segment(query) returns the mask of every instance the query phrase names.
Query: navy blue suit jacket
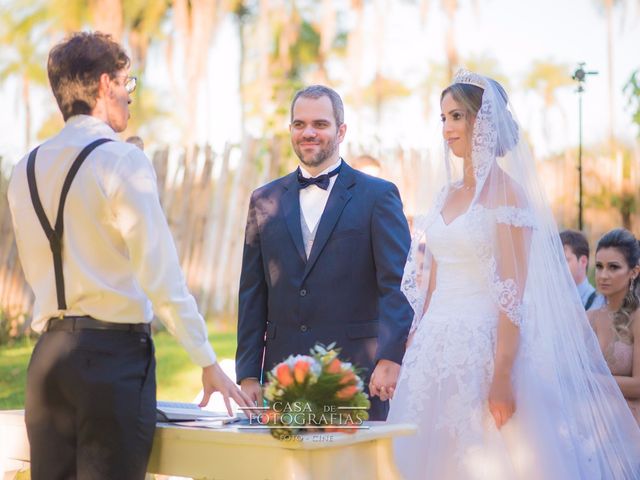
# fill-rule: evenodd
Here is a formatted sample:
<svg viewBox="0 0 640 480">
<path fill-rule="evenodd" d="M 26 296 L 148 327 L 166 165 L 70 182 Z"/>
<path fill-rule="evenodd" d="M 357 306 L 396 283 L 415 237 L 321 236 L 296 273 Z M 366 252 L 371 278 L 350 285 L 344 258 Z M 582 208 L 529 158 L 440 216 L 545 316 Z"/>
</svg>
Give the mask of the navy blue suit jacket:
<svg viewBox="0 0 640 480">
<path fill-rule="evenodd" d="M 305 254 L 301 230 L 299 190 L 295 171 L 254 191 L 251 198 L 246 228 L 239 297 L 238 343 L 236 359 L 236 370 L 238 382 L 247 377 L 264 378 L 264 373 L 291 354 L 307 354 L 317 341 L 327 345 L 334 342 L 342 349 L 340 357 L 364 369 L 366 385 L 378 359 L 386 359 L 401 363 L 413 314 L 411 307 L 399 288 L 410 243 L 410 234 L 397 188 L 392 183 L 366 175 L 353 169 L 344 162 L 331 192 L 319 223 L 309 260 Z M 370 414 L 371 419 L 384 420 L 389 406 L 374 397 Z"/>
</svg>

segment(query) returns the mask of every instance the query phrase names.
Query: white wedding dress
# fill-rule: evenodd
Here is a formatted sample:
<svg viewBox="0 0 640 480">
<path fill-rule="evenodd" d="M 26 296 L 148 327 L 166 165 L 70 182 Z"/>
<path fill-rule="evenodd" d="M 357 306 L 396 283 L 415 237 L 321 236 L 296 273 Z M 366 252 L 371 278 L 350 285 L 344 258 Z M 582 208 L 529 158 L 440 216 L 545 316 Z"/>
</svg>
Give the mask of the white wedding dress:
<svg viewBox="0 0 640 480">
<path fill-rule="evenodd" d="M 589 436 L 603 432 L 580 431 L 574 411 L 589 406 L 569 402 L 553 378 L 554 366 L 545 361 L 553 355 L 545 355 L 545 343 L 530 330 L 526 321 L 521 326 L 521 343 L 512 374 L 516 408 L 515 414 L 501 430 L 497 429 L 489 412 L 487 400 L 493 373 L 494 350 L 496 345 L 498 310 L 477 253 L 479 245 L 468 233 L 470 216 L 489 212 L 468 211 L 446 224 L 439 214 L 425 231 L 427 245 L 437 264 L 436 286 L 425 315 L 419 323 L 412 342 L 406 353 L 388 421 L 394 423 L 412 423 L 418 426 L 418 435 L 398 438 L 394 444 L 396 464 L 406 479 L 454 480 L 459 479 L 515 480 L 519 479 L 554 480 L 615 478 L 603 472 L 605 460 L 596 450 L 599 443 Z M 623 422 L 628 412 L 612 413 Z"/>
<path fill-rule="evenodd" d="M 567 267 L 555 222 L 536 172 L 534 161 L 503 88 L 496 81 L 461 69 L 446 95 L 466 95 L 481 90 L 481 104 L 474 116 L 470 157 L 475 186 L 468 211 L 446 224 L 440 214 L 450 193 L 462 187 L 462 172 L 458 172 L 445 142 L 443 185 L 427 215 L 414 217 L 412 241 L 400 287 L 414 310 L 413 340 L 406 352 L 388 418 L 389 422 L 417 424 L 417 435 L 395 439 L 394 446 L 397 466 L 408 480 L 640 480 L 640 431 L 607 365 L 589 323 Z M 519 328 L 519 344 L 511 375 L 516 411 L 510 420 L 498 431 L 488 408 L 488 397 L 493 375 L 498 320 L 507 319 Z M 429 284 L 435 259 L 435 286 Z M 423 316 L 427 292 L 433 292 Z M 422 185 L 439 184 L 428 178 Z"/>
</svg>

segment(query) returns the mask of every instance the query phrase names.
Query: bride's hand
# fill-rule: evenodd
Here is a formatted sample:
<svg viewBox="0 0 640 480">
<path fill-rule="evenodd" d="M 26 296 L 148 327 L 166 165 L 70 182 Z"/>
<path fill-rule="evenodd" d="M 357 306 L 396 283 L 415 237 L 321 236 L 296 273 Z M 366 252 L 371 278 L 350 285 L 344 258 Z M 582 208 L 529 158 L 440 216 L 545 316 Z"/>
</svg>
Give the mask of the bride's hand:
<svg viewBox="0 0 640 480">
<path fill-rule="evenodd" d="M 494 374 L 494 378 L 491 385 L 488 401 L 489 405 L 489 409 L 494 419 L 497 428 L 500 429 L 513 415 L 515 411 L 515 404 L 512 385 L 510 376 Z"/>
</svg>

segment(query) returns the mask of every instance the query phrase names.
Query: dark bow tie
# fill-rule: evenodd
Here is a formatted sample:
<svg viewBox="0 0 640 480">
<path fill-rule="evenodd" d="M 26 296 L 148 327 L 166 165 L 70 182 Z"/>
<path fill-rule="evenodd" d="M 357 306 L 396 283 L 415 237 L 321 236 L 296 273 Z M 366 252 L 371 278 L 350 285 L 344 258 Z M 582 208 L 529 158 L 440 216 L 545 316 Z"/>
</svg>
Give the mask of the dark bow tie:
<svg viewBox="0 0 640 480">
<path fill-rule="evenodd" d="M 316 177 L 308 178 L 303 176 L 299 167 L 297 173 L 297 178 L 300 188 L 303 189 L 311 185 L 315 185 L 324 190 L 327 190 L 330 184 L 330 178 L 338 174 L 341 168 L 342 162 L 337 168 L 328 173 L 320 175 Z"/>
</svg>

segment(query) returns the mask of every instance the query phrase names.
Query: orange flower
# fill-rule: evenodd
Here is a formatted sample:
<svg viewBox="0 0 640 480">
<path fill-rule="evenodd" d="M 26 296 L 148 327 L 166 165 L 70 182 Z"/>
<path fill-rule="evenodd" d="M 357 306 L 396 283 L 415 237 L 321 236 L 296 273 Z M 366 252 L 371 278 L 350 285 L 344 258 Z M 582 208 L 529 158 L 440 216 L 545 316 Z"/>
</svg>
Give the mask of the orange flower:
<svg viewBox="0 0 640 480">
<path fill-rule="evenodd" d="M 344 385 L 345 385 L 354 381 L 355 381 L 355 374 L 351 370 L 344 372 L 340 380 L 339 379 L 339 384 Z"/>
<path fill-rule="evenodd" d="M 276 372 L 276 377 L 279 383 L 285 388 L 292 384 L 294 380 L 290 369 L 288 365 L 283 363 L 277 367 Z"/>
<path fill-rule="evenodd" d="M 351 398 L 357 393 L 358 389 L 356 385 L 349 385 L 344 387 L 336 393 L 336 397 L 341 400 L 347 400 Z"/>
<path fill-rule="evenodd" d="M 339 359 L 335 358 L 335 359 L 331 361 L 327 367 L 327 373 L 333 374 L 337 374 L 341 372 L 342 366 L 342 365 Z"/>
<path fill-rule="evenodd" d="M 297 383 L 302 384 L 304 381 L 309 370 L 309 363 L 303 360 L 300 360 L 296 362 L 293 370 L 293 374 Z"/>
</svg>

